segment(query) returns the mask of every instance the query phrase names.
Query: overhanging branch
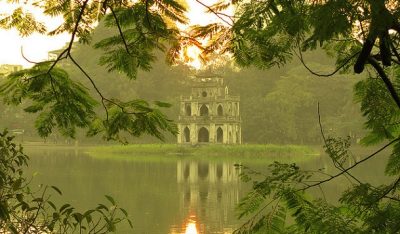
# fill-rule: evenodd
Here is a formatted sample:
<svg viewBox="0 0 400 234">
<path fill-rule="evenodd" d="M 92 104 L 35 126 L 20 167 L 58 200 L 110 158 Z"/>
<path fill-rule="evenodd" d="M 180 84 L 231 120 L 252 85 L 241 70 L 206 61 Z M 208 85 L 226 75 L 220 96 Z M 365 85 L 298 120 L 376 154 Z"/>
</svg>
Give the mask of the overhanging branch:
<svg viewBox="0 0 400 234">
<path fill-rule="evenodd" d="M 398 107 L 399 109 L 400 107 L 400 99 L 392 83 L 384 70 L 380 65 L 377 60 L 371 57 L 370 56 L 367 60 L 374 68 L 381 78 L 385 84 L 388 91 Z"/>
</svg>

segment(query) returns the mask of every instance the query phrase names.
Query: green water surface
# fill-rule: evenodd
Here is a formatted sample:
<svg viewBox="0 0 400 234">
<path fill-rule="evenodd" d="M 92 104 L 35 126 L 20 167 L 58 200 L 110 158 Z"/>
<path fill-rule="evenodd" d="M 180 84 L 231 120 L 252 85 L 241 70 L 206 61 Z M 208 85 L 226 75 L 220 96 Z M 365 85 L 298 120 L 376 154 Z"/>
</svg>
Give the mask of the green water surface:
<svg viewBox="0 0 400 234">
<path fill-rule="evenodd" d="M 127 225 L 120 226 L 117 233 L 134 233 L 163 234 L 184 233 L 190 229 L 192 223 L 199 233 L 232 233 L 243 221 L 237 220 L 235 208 L 239 201 L 249 190 L 250 186 L 240 181 L 238 176 L 240 171 L 235 168 L 234 163 L 243 163 L 240 157 L 222 157 L 217 159 L 210 157 L 196 157 L 173 155 L 153 155 L 147 159 L 144 155 L 131 155 L 103 157 L 92 157 L 87 154 L 88 149 L 74 148 L 63 148 L 29 147 L 25 150 L 31 158 L 28 176 L 37 173 L 32 184 L 36 186 L 41 183 L 49 185 L 57 185 L 63 192 L 63 198 L 55 198 L 62 202 L 67 202 L 79 208 L 88 209 L 106 201 L 104 195 L 112 195 L 118 203 L 127 210 L 135 228 L 129 230 Z M 355 169 L 356 174 L 372 183 L 380 183 L 386 179 L 382 172 L 386 161 L 383 156 L 378 157 Z M 315 169 L 322 168 L 327 173 L 336 173 L 327 156 L 315 156 L 307 160 L 298 160 L 300 164 L 306 168 Z M 339 191 L 343 191 L 349 184 L 345 177 L 323 186 L 323 196 L 327 199 L 334 200 L 338 197 Z M 267 170 L 267 164 L 278 158 L 274 155 L 272 160 L 243 160 L 246 165 L 260 171 Z M 284 161 L 296 161 L 296 156 L 285 156 Z M 360 158 L 369 152 L 360 153 Z"/>
</svg>

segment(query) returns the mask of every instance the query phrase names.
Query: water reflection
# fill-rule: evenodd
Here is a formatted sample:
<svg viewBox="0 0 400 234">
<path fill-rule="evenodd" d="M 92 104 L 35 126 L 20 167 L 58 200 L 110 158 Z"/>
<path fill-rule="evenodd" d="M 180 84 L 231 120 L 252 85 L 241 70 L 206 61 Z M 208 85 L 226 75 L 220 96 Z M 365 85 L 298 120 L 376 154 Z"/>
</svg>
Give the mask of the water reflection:
<svg viewBox="0 0 400 234">
<path fill-rule="evenodd" d="M 236 183 L 240 180 L 238 176 L 240 172 L 239 170 L 235 168 L 233 164 L 228 162 L 221 162 L 219 163 L 210 161 L 208 162 L 190 161 L 178 160 L 177 165 L 177 183 L 187 183 L 191 184 L 196 183 L 200 180 L 209 182 L 210 184 L 214 184 L 219 182 L 226 183 Z"/>
<path fill-rule="evenodd" d="M 197 234 L 204 233 L 200 231 L 200 229 L 199 225 L 197 221 L 197 217 L 194 215 L 190 215 L 184 222 L 180 231 L 178 228 L 174 227 L 171 228 L 170 233 L 171 234 Z"/>
<path fill-rule="evenodd" d="M 249 189 L 250 184 L 241 183 L 238 176 L 240 171 L 235 170 L 233 159 L 196 160 L 189 158 L 168 158 L 164 155 L 147 158 L 140 157 L 135 160 L 135 155 L 128 155 L 127 160 L 121 159 L 106 159 L 102 160 L 86 156 L 83 151 L 63 149 L 31 149 L 27 153 L 31 158 L 30 165 L 25 174 L 30 175 L 38 172 L 33 185 L 41 183 L 51 185 L 56 185 L 63 190 L 63 197 L 53 197 L 63 203 L 68 202 L 80 209 L 89 209 L 104 201 L 104 193 L 113 196 L 129 213 L 134 225 L 134 230 L 129 229 L 128 225 L 119 227 L 118 233 L 153 234 L 177 233 L 182 234 L 194 230 L 199 234 L 232 233 L 234 229 L 241 225 L 242 221 L 237 220 L 235 213 L 235 208 L 240 199 Z M 378 157 L 355 168 L 354 173 L 362 179 L 376 185 L 385 180 L 384 174 L 386 158 Z M 326 197 L 329 201 L 337 201 L 338 193 L 348 187 L 348 181 L 344 178 L 340 178 L 331 183 L 328 183 L 323 187 Z M 332 167 L 331 160 L 325 156 L 305 163 L 304 168 L 314 169 L 323 167 L 327 173 L 336 174 L 336 168 Z M 263 171 L 267 170 L 266 164 L 257 162 L 251 165 L 246 165 L 257 171 Z"/>
<path fill-rule="evenodd" d="M 177 160 L 177 179 L 180 207 L 182 207 L 182 212 L 193 212 L 197 214 L 200 220 L 205 220 L 210 221 L 204 229 L 199 230 L 199 233 L 230 233 L 235 229 L 230 225 L 226 225 L 230 220 L 234 219 L 234 213 L 235 205 L 239 202 L 240 196 L 240 182 L 239 177 L 240 171 L 234 167 L 233 162 L 197 161 Z"/>
</svg>

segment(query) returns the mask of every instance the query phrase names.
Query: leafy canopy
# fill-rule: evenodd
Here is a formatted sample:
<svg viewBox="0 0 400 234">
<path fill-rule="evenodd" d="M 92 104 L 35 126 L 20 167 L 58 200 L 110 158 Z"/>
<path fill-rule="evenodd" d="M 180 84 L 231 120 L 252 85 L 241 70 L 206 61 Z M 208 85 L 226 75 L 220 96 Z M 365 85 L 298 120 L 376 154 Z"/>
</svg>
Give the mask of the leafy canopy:
<svg viewBox="0 0 400 234">
<path fill-rule="evenodd" d="M 169 62 L 175 62 L 183 45 L 192 43 L 203 49 L 203 58 L 215 52 L 230 53 L 238 65 L 265 68 L 284 65 L 294 57 L 298 58 L 311 73 L 318 76 L 329 77 L 339 71 L 361 73 L 366 71 L 369 78 L 360 81 L 355 87 L 355 94 L 367 120 L 365 126 L 370 131 L 362 141 L 367 144 L 386 142 L 385 146 L 349 167 L 344 166 L 349 157 L 347 140 L 325 137 L 320 123 L 326 151 L 339 172 L 333 175 L 316 172 L 303 171 L 297 165 L 276 163 L 270 166 L 269 174 L 254 182 L 253 190 L 239 205 L 241 216 L 253 215 L 237 232 L 298 233 L 308 232 L 321 233 L 352 232 L 371 233 L 394 233 L 399 231 L 400 144 L 398 113 L 400 106 L 398 79 L 400 59 L 399 51 L 400 13 L 399 0 L 309 0 L 305 1 L 273 0 L 250 1 L 246 0 L 221 1 L 211 6 L 201 3 L 208 11 L 224 18 L 223 22 L 200 27 L 193 27 L 189 36 L 182 36 L 176 26 L 176 22 L 185 23 L 185 7 L 176 0 L 118 1 L 111 0 L 89 1 L 66 0 L 62 1 L 47 0 L 34 3 L 50 16 L 62 15 L 65 21 L 54 31 L 46 32 L 42 23 L 33 21 L 32 16 L 20 9 L 10 15 L 0 19 L 0 26 L 6 28 L 16 27 L 23 36 L 35 31 L 52 35 L 68 31 L 71 35 L 70 43 L 58 56 L 57 60 L 38 64 L 31 69 L 11 75 L 1 87 L 1 93 L 9 103 L 19 103 L 26 98 L 29 112 L 44 111 L 38 116 L 37 125 L 43 136 L 49 135 L 55 125 L 66 135 L 73 136 L 75 127 L 86 127 L 90 124 L 89 134 L 104 132 L 107 139 L 121 139 L 119 131 L 125 131 L 134 136 L 147 132 L 161 138 L 162 129 L 176 134 L 176 127 L 156 108 L 167 106 L 158 102 L 155 108 L 142 100 L 126 101 L 105 97 L 97 87 L 95 81 L 75 60 L 71 50 L 76 37 L 82 43 L 92 43 L 91 35 L 97 22 L 105 18 L 106 25 L 117 29 L 115 35 L 95 43 L 95 47 L 105 51 L 99 62 L 111 71 L 121 72 L 131 79 L 135 79 L 138 70 L 149 70 L 154 59 L 154 51 L 166 51 Z M 353 168 L 371 158 L 390 145 L 395 145 L 385 171 L 396 178 L 387 185 L 372 186 L 351 174 Z M 322 199 L 312 197 L 305 192 L 309 189 L 318 186 L 345 175 L 352 181 L 352 185 L 342 195 L 338 205 L 332 205 Z M 84 88 L 74 82 L 60 67 L 59 62 L 67 58 L 80 69 L 98 95 L 105 114 L 99 116 L 92 110 L 95 103 Z M 321 48 L 336 59 L 337 70 L 324 74 L 313 71 L 304 61 L 302 52 Z M 234 5 L 235 13 L 230 16 L 219 11 Z M 195 38 L 200 39 L 209 38 L 208 44 L 203 48 Z M 247 180 L 251 178 L 251 171 L 244 174 L 243 178 Z M 296 222 L 288 224 L 288 214 Z M 57 100 L 57 93 L 68 95 Z"/>
<path fill-rule="evenodd" d="M 74 137 L 77 128 L 89 128 L 88 135 L 93 135 L 103 132 L 105 139 L 114 139 L 126 142 L 124 132 L 134 136 L 139 136 L 144 133 L 163 139 L 163 132 L 177 133 L 176 125 L 161 112 L 159 108 L 166 108 L 170 105 L 157 101 L 152 105 L 142 99 L 132 100 L 120 100 L 110 97 L 106 97 L 96 85 L 96 77 L 92 77 L 74 58 L 72 50 L 76 37 L 80 43 L 91 44 L 96 48 L 103 51 L 99 64 L 107 67 L 109 72 L 120 72 L 130 79 L 136 79 L 139 70 L 148 71 L 152 68 L 156 51 L 166 51 L 169 45 L 176 45 L 180 35 L 175 23 L 185 23 L 187 19 L 184 15 L 185 7 L 176 1 L 169 0 L 155 1 L 91 1 L 87 0 L 83 1 L 68 0 L 62 1 L 47 0 L 27 2 L 18 4 L 30 4 L 42 10 L 44 14 L 51 16 L 61 16 L 65 19 L 55 30 L 49 31 L 45 28 L 45 24 L 34 19 L 33 15 L 23 7 L 19 7 L 11 14 L 0 18 L 0 27 L 8 29 L 15 28 L 24 36 L 37 32 L 50 35 L 55 35 L 65 32 L 72 34 L 68 46 L 59 53 L 56 60 L 37 63 L 33 67 L 12 74 L 1 84 L 0 93 L 6 103 L 17 105 L 21 104 L 28 105 L 24 111 L 38 113 L 35 125 L 40 136 L 45 137 L 50 136 L 55 126 L 63 136 Z M 85 87 L 77 82 L 62 67 L 61 60 L 69 60 L 81 71 L 81 75 L 90 81 L 91 87 Z M 100 21 L 107 27 L 114 29 L 115 34 L 96 42 L 92 42 L 92 34 L 95 27 Z M 95 107 L 99 102 L 104 110 L 103 115 Z M 90 88 L 97 93 L 98 99 L 90 95 Z"/>
<path fill-rule="evenodd" d="M 322 77 L 330 77 L 338 72 L 359 73 L 365 72 L 369 78 L 359 81 L 354 88 L 356 101 L 360 103 L 362 112 L 366 120 L 365 127 L 369 132 L 361 142 L 367 144 L 386 143 L 383 147 L 358 161 L 352 166 L 346 167 L 344 163 L 350 160 L 349 139 L 339 139 L 324 135 L 320 112 L 318 112 L 322 137 L 325 143 L 325 149 L 339 173 L 327 174 L 323 170 L 309 171 L 301 170 L 297 165 L 275 163 L 269 167 L 268 174 L 264 176 L 244 167 L 243 180 L 253 182 L 253 189 L 242 201 L 239 206 L 239 217 L 247 217 L 247 221 L 235 232 L 243 233 L 397 233 L 400 229 L 398 222 L 400 211 L 400 184 L 400 142 L 399 115 L 400 103 L 398 82 L 400 59 L 399 52 L 400 36 L 400 2 L 396 0 L 321 0 L 301 1 L 273 0 L 251 1 L 236 0 L 227 2 L 223 0 L 207 9 L 221 17 L 225 17 L 221 10 L 233 5 L 235 9 L 234 15 L 228 16 L 231 21 L 229 25 L 221 24 L 194 28 L 200 38 L 212 37 L 203 54 L 209 53 L 217 48 L 222 51 L 231 53 L 237 64 L 244 66 L 255 66 L 261 69 L 284 65 L 293 58 L 298 58 L 312 74 Z M 386 167 L 386 173 L 394 178 L 390 184 L 374 186 L 352 174 L 353 168 L 374 157 L 390 145 L 394 146 Z M 350 180 L 349 189 L 343 193 L 337 205 L 333 205 L 320 198 L 323 194 L 315 197 L 306 192 L 312 188 L 317 188 L 344 175 Z M 336 59 L 336 69 L 329 73 L 316 72 L 304 61 L 303 52 L 321 48 Z"/>
</svg>

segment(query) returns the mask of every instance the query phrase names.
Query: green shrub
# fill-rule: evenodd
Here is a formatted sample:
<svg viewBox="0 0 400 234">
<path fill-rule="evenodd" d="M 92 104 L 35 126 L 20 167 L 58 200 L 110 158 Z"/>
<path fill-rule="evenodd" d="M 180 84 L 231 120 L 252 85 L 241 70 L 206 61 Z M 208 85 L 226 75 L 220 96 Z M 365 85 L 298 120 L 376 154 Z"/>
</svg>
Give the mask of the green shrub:
<svg viewBox="0 0 400 234">
<path fill-rule="evenodd" d="M 29 187 L 30 181 L 25 176 L 23 172 L 25 167 L 28 165 L 29 157 L 23 153 L 23 148 L 16 145 L 13 141 L 13 136 L 9 136 L 7 130 L 0 134 L 0 233 L 101 233 L 116 232 L 116 225 L 124 221 L 128 222 L 132 228 L 132 225 L 125 210 L 117 205 L 112 197 L 106 196 L 108 204 L 100 204 L 95 208 L 80 212 L 76 211 L 76 208 L 69 204 L 56 205 L 51 199 L 55 194 L 62 195 L 62 192 L 56 186 L 40 186 L 40 190 L 34 191 Z"/>
</svg>

